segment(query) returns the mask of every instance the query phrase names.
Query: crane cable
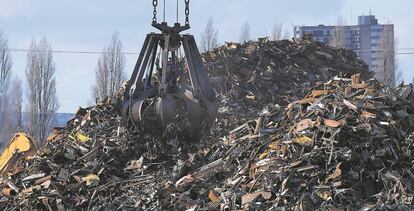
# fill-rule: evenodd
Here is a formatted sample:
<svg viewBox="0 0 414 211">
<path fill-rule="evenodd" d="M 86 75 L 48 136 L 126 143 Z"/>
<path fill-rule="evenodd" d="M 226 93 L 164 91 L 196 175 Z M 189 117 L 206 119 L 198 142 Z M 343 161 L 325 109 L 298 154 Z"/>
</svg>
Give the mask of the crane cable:
<svg viewBox="0 0 414 211">
<path fill-rule="evenodd" d="M 176 23 L 180 22 L 179 21 L 178 17 L 179 9 L 179 0 L 177 0 L 176 3 Z"/>
<path fill-rule="evenodd" d="M 164 0 L 164 5 L 163 18 L 163 22 L 166 22 L 166 0 Z"/>
</svg>

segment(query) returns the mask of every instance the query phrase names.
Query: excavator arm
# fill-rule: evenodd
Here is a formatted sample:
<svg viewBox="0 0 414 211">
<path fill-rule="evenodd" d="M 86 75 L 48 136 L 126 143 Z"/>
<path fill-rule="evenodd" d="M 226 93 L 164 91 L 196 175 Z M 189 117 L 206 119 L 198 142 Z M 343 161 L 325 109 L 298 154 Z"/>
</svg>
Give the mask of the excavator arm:
<svg viewBox="0 0 414 211">
<path fill-rule="evenodd" d="M 36 144 L 34 142 L 27 134 L 23 133 L 18 133 L 13 136 L 13 137 L 3 152 L 0 158 L 0 172 L 3 174 L 7 173 L 8 171 L 12 169 L 17 161 L 22 158 L 27 158 L 33 157 L 37 150 Z"/>
</svg>

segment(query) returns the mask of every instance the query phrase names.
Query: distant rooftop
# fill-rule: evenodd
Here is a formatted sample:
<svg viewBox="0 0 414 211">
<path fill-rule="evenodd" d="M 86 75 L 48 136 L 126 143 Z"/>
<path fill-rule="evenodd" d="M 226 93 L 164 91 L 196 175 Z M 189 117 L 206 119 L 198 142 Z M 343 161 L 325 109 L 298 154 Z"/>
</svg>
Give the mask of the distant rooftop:
<svg viewBox="0 0 414 211">
<path fill-rule="evenodd" d="M 361 15 L 363 16 L 358 16 L 358 25 L 378 25 L 378 21 L 375 17 L 374 15 Z"/>
<path fill-rule="evenodd" d="M 358 16 L 358 25 L 378 25 L 378 19 L 375 18 L 375 15 L 360 15 L 362 16 Z M 322 24 L 318 24 L 317 27 L 324 27 L 327 25 Z M 303 25 L 303 27 L 316 27 L 314 26 L 309 26 Z"/>
</svg>

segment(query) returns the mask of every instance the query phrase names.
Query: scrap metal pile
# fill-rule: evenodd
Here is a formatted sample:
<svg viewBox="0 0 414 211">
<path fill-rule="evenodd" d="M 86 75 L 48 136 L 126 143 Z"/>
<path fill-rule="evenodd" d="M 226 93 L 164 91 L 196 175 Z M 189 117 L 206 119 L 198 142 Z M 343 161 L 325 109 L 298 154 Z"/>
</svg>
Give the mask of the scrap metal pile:
<svg viewBox="0 0 414 211">
<path fill-rule="evenodd" d="M 221 119 L 226 119 L 227 125 L 235 125 L 257 115 L 256 111 L 261 109 L 268 104 L 278 104 L 284 106 L 304 96 L 312 87 L 321 82 L 326 81 L 333 77 L 338 75 L 349 76 L 360 72 L 365 79 L 371 77 L 371 73 L 367 71 L 368 67 L 363 61 L 359 60 L 354 52 L 349 49 L 339 49 L 327 46 L 319 42 L 313 42 L 311 36 L 305 34 L 304 38 L 293 41 L 288 40 L 274 41 L 270 41 L 266 38 L 242 43 L 228 43 L 205 54 L 204 55 L 204 61 L 208 71 L 213 76 L 223 77 L 224 81 L 223 91 L 225 96 L 222 99 L 219 112 Z M 236 113 L 242 111 L 240 115 L 235 116 L 230 114 Z"/>
<path fill-rule="evenodd" d="M 372 79 L 363 81 L 369 74 L 365 66 L 351 51 L 334 49 L 305 39 L 298 41 L 271 42 L 264 40 L 242 44 L 228 44 L 205 55 L 205 62 L 213 76 L 224 76 L 226 83 L 220 95 L 220 113 L 210 133 L 197 142 L 180 133 L 182 124 L 171 124 L 165 132 L 160 128 L 155 119 L 148 119 L 142 124 L 122 124 L 118 98 L 110 99 L 95 106 L 78 110 L 74 119 L 68 122 L 67 127 L 54 132 L 33 160 L 22 162 L 1 181 L 2 193 L 0 208 L 8 210 L 22 209 L 27 210 L 115 210 L 119 209 L 148 210 L 233 210 L 240 209 L 261 210 L 265 209 L 280 210 L 353 210 L 358 208 L 387 210 L 408 209 L 413 208 L 414 176 L 412 159 L 414 115 L 414 96 L 411 84 L 391 89 Z M 239 57 L 241 61 L 229 63 L 235 57 Z"/>
<path fill-rule="evenodd" d="M 265 112 L 254 121 L 250 121 L 230 132 L 230 136 L 223 141 L 230 148 L 207 168 L 215 168 L 215 177 L 200 177 L 198 172 L 189 175 L 201 189 L 210 189 L 210 206 L 215 208 L 220 204 L 231 209 L 274 210 L 352 210 L 356 209 L 369 210 L 413 210 L 414 176 L 413 172 L 414 110 L 414 98 L 412 85 L 401 86 L 394 90 L 385 87 L 376 80 L 361 82 L 357 74 L 351 78 L 338 78 L 316 87 L 303 99 L 290 103 L 286 109 L 276 108 L 272 111 Z"/>
<path fill-rule="evenodd" d="M 26 161 L 22 163 L 0 182 L 3 187 L 3 196 L 0 202 L 1 208 L 6 210 L 19 208 L 32 210 L 37 209 L 56 210 L 79 209 L 118 209 L 144 206 L 147 208 L 154 209 L 162 205 L 158 194 L 164 194 L 161 190 L 163 179 L 171 177 L 172 168 L 182 155 L 181 150 L 187 152 L 197 143 L 178 142 L 178 139 L 183 139 L 176 128 L 170 128 L 163 132 L 157 123 L 151 123 L 152 119 L 148 118 L 146 124 L 138 125 L 132 125 L 128 128 L 123 127 L 119 113 L 119 100 L 110 98 L 100 104 L 87 108 L 80 108 L 73 119 L 68 122 L 66 128 L 56 129 L 43 147 L 38 151 L 38 155 L 33 161 Z M 152 125 L 146 128 L 142 125 Z M 168 139 L 162 137 L 168 135 Z"/>
</svg>

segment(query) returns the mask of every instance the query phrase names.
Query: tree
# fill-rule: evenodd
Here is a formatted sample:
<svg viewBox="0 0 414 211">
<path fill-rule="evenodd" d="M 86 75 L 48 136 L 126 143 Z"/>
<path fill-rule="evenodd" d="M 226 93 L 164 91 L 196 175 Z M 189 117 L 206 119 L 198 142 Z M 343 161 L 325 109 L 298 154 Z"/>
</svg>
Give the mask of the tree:
<svg viewBox="0 0 414 211">
<path fill-rule="evenodd" d="M 12 60 L 11 57 L 8 46 L 8 40 L 3 33 L 4 32 L 0 32 L 0 134 L 5 134 L 7 129 L 6 119 L 7 113 L 8 95 L 9 83 L 11 75 Z"/>
<path fill-rule="evenodd" d="M 241 32 L 239 40 L 242 43 L 247 41 L 250 40 L 250 26 L 247 22 L 243 24 L 241 28 Z"/>
<path fill-rule="evenodd" d="M 282 39 L 283 25 L 284 24 L 275 24 L 272 31 L 271 36 L 271 40 L 273 41 L 277 41 Z"/>
<path fill-rule="evenodd" d="M 115 32 L 112 36 L 109 46 L 104 47 L 103 52 L 99 58 L 98 61 L 95 72 L 95 83 L 92 87 L 92 97 L 94 101 L 101 101 L 108 97 L 115 96 L 119 90 L 122 84 L 122 82 L 126 80 L 126 75 L 124 71 L 125 63 L 125 56 L 123 53 L 123 48 L 117 32 Z"/>
<path fill-rule="evenodd" d="M 270 40 L 275 41 L 281 40 L 284 39 L 288 39 L 289 37 L 290 36 L 288 31 L 284 31 L 283 28 L 283 24 L 275 24 L 273 27 L 272 32 L 270 36 Z"/>
<path fill-rule="evenodd" d="M 46 138 L 49 129 L 54 115 L 58 108 L 58 103 L 56 90 L 55 69 L 55 64 L 53 58 L 52 48 L 44 36 L 38 44 L 34 39 L 29 47 L 29 51 L 27 55 L 26 71 L 27 89 L 27 100 L 28 126 L 32 135 L 40 146 Z"/>
<path fill-rule="evenodd" d="M 8 40 L 2 32 L 0 32 L 0 111 L 1 109 L 2 103 L 7 92 L 8 87 L 11 74 L 12 61 L 8 46 Z"/>
<path fill-rule="evenodd" d="M 2 143 L 8 143 L 14 132 L 17 126 L 18 128 L 22 126 L 22 116 L 23 112 L 22 108 L 23 104 L 23 97 L 22 99 L 23 92 L 22 87 L 22 83 L 21 78 L 15 77 L 12 82 L 8 94 L 8 99 L 5 103 L 3 113 L 3 121 L 1 125 L 2 126 L 1 137 Z"/>
<path fill-rule="evenodd" d="M 397 50 L 399 46 L 399 42 L 397 38 L 395 36 L 394 41 L 394 58 L 395 80 L 395 84 L 396 86 L 405 81 L 403 79 L 403 74 L 399 67 L 399 64 L 397 56 L 395 56 L 396 48 Z"/>
<path fill-rule="evenodd" d="M 379 42 L 377 54 L 377 67 L 375 70 L 377 79 L 389 86 L 394 87 L 396 82 L 396 70 L 395 47 L 393 29 L 392 25 L 384 25 Z"/>
<path fill-rule="evenodd" d="M 2 121 L 0 124 L 0 149 L 5 145 L 7 144 L 9 139 L 10 139 L 14 126 L 12 116 L 14 115 L 13 114 L 9 112 L 10 107 L 11 109 L 10 102 L 4 100 L 3 105 L 2 117 L 1 121 Z"/>
<path fill-rule="evenodd" d="M 23 94 L 22 81 L 19 77 L 15 77 L 12 82 L 9 97 L 10 95 L 10 106 L 12 108 L 8 110 L 10 110 L 12 114 L 14 114 L 16 121 L 15 119 L 16 126 L 21 127 L 23 124 L 23 116 L 22 118 L 23 110 L 23 97 L 22 99 Z"/>
<path fill-rule="evenodd" d="M 291 39 L 289 37 L 291 36 L 289 32 L 290 31 L 285 30 L 284 34 L 283 39 Z"/>
<path fill-rule="evenodd" d="M 11 70 L 12 62 L 11 57 L 8 46 L 8 40 L 1 31 L 0 34 L 0 123 L 1 125 L 2 113 L 4 109 L 4 104 L 6 104 L 7 98 L 7 94 L 9 86 L 9 82 L 11 75 Z"/>
<path fill-rule="evenodd" d="M 210 17 L 206 25 L 205 29 L 203 33 L 201 33 L 201 46 L 202 52 L 205 52 L 210 51 L 218 46 L 218 32 L 216 28 L 214 26 L 214 21 L 212 17 Z"/>
<path fill-rule="evenodd" d="M 330 41 L 330 45 L 337 48 L 345 48 L 346 46 L 346 41 L 345 26 L 345 22 L 343 18 L 341 17 L 339 17 L 337 21 L 337 23 L 332 32 L 332 36 Z"/>
<path fill-rule="evenodd" d="M 399 58 L 395 57 L 394 65 L 395 73 L 395 86 L 397 86 L 401 83 L 404 82 L 403 78 L 403 74 L 399 67 L 398 59 Z M 397 49 L 397 45 L 396 44 L 394 49 Z"/>
</svg>

